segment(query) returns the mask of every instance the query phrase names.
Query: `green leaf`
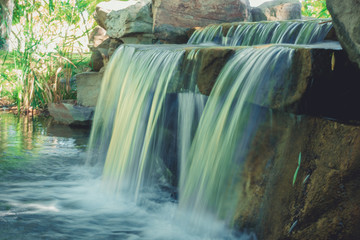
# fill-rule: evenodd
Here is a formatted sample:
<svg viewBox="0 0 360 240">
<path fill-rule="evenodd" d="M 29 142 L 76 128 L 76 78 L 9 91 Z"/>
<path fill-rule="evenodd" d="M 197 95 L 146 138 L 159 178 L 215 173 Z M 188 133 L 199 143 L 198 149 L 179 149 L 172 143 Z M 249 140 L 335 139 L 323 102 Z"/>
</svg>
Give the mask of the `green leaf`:
<svg viewBox="0 0 360 240">
<path fill-rule="evenodd" d="M 300 168 L 301 162 L 301 153 L 300 151 L 298 161 L 298 165 L 293 177 L 293 181 L 292 185 L 294 186 L 297 176 L 298 172 Z"/>
</svg>

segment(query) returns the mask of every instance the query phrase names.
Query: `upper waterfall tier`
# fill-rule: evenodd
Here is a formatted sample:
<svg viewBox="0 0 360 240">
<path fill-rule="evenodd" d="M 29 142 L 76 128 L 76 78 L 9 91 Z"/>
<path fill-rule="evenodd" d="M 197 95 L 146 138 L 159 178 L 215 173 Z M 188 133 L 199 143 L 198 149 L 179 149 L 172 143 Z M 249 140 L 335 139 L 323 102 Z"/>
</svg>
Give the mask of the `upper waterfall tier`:
<svg viewBox="0 0 360 240">
<path fill-rule="evenodd" d="M 312 20 L 310 21 L 276 21 L 272 22 L 240 23 L 236 23 L 216 25 L 210 25 L 204 28 L 198 29 L 194 32 L 188 42 L 190 44 L 198 44 L 211 42 L 222 45 L 229 46 L 248 46 L 264 44 L 277 43 L 300 44 L 310 44 L 323 41 L 332 27 L 332 21 L 326 21 Z"/>
</svg>

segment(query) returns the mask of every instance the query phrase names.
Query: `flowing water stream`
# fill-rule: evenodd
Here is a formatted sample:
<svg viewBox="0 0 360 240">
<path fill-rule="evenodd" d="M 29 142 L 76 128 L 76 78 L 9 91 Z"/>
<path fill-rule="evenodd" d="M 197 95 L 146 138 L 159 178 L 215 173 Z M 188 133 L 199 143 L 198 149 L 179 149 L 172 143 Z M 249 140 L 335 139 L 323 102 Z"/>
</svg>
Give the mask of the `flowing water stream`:
<svg viewBox="0 0 360 240">
<path fill-rule="evenodd" d="M 148 46 L 144 45 L 123 45 L 116 51 L 108 65 L 104 76 L 91 133 L 48 124 L 40 119 L 35 121 L 6 114 L 0 114 L 0 239 L 204 239 L 257 239 L 253 233 L 242 233 L 231 230 L 238 201 L 237 183 L 248 148 L 261 117 L 253 103 L 266 103 L 278 82 L 288 78 L 294 49 L 282 46 L 237 48 L 234 54 L 224 66 L 209 97 L 201 95 L 196 87 L 197 73 L 201 65 L 198 52 L 207 46 L 192 47 L 181 45 Z M 285 27 L 279 23 L 242 26 L 230 28 L 227 37 L 220 40 L 226 44 L 237 45 L 242 41 L 247 45 L 264 43 L 263 38 L 280 42 L 295 32 L 299 35 L 293 38 L 309 43 L 319 31 L 319 42 L 330 26 L 316 30 L 319 25 L 288 22 Z M 213 39 L 222 28 L 194 33 L 193 39 Z M 242 38 L 245 31 L 247 38 Z"/>
<path fill-rule="evenodd" d="M 250 46 L 255 45 L 276 43 L 299 44 L 311 44 L 323 41 L 326 36 L 332 27 L 332 22 L 323 20 L 303 21 L 298 20 L 294 21 L 268 21 L 252 23 L 239 23 L 236 25 L 231 25 L 226 31 L 226 33 L 223 32 L 225 26 L 221 25 L 210 25 L 202 29 L 199 29 L 194 32 L 188 42 L 190 44 L 197 44 L 213 42 L 221 45 L 230 46 Z"/>
</svg>

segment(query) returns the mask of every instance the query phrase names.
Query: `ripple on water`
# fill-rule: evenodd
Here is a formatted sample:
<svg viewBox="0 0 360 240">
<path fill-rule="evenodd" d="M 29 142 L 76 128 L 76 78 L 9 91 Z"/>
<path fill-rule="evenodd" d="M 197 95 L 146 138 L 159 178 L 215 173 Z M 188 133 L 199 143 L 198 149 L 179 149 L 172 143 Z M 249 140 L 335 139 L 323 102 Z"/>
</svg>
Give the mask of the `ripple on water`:
<svg viewBox="0 0 360 240">
<path fill-rule="evenodd" d="M 44 119 L 37 119 L 33 122 L 20 119 L 8 114 L 0 114 L 0 239 L 32 240 L 45 239 L 97 239 L 155 239 L 159 240 L 182 239 L 254 239 L 253 235 L 235 235 L 226 229 L 222 223 L 210 220 L 205 224 L 214 226 L 212 232 L 190 230 L 190 224 L 184 213 L 180 214 L 176 204 L 170 197 L 170 193 L 157 190 L 152 190 L 138 205 L 123 196 L 115 197 L 104 192 L 101 178 L 93 174 L 95 169 L 84 166 L 86 144 L 88 137 L 88 131 L 69 129 L 63 126 L 51 126 Z"/>
</svg>

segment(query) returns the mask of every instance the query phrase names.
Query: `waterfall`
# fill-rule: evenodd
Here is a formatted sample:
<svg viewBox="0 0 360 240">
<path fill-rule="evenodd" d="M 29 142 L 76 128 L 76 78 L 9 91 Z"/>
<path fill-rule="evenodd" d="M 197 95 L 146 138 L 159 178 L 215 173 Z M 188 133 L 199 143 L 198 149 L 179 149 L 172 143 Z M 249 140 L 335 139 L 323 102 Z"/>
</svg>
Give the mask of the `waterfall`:
<svg viewBox="0 0 360 240">
<path fill-rule="evenodd" d="M 209 97 L 201 95 L 196 86 L 198 74 L 201 64 L 198 54 L 205 46 L 145 45 L 123 45 L 117 50 L 109 63 L 105 72 L 90 138 L 88 163 L 103 166 L 102 171 L 103 187 L 108 191 L 131 199 L 131 201 L 139 202 L 147 191 L 151 192 L 169 183 L 178 187 L 178 203 L 179 211 L 188 214 L 188 219 L 194 229 L 204 229 L 204 219 L 211 218 L 224 220 L 227 225 L 232 225 L 239 194 L 237 183 L 250 144 L 262 117 L 259 105 L 266 104 L 277 85 L 289 77 L 289 70 L 292 65 L 293 48 L 281 46 L 236 48 L 232 57 L 228 60 L 219 75 Z M 312 41 L 307 32 L 315 30 L 319 24 L 308 25 L 304 23 L 290 22 L 247 26 L 255 34 L 247 40 L 240 40 L 248 44 L 263 41 L 258 39 L 292 39 L 292 41 Z M 227 32 L 228 37 L 220 40 L 227 41 L 242 34 L 239 26 L 229 28 Z M 211 29 L 211 38 L 216 38 L 224 29 L 221 25 Z M 299 33 L 295 38 L 289 31 Z M 261 35 L 256 35 L 259 30 Z"/>
<path fill-rule="evenodd" d="M 91 153 L 98 152 L 102 158 L 106 158 L 103 173 L 104 186 L 112 192 L 121 193 L 126 192 L 126 195 L 135 200 L 139 200 L 139 193 L 144 186 L 152 186 L 159 177 L 158 173 L 164 162 L 160 160 L 164 154 L 165 145 L 168 140 L 166 125 L 170 116 L 163 108 L 170 83 L 178 69 L 179 63 L 184 54 L 183 50 L 173 46 L 158 48 L 150 46 L 123 46 L 116 52 L 109 65 L 104 77 L 101 89 L 100 99 L 94 119 L 90 142 Z"/>
<path fill-rule="evenodd" d="M 104 163 L 102 176 L 104 188 L 113 193 L 125 195 L 135 201 L 140 201 L 143 190 L 150 189 L 172 179 L 171 175 L 179 171 L 180 182 L 173 180 L 173 184 L 179 184 L 179 208 L 191 213 L 194 226 L 209 214 L 225 220 L 230 224 L 237 198 L 236 177 L 241 169 L 241 164 L 247 153 L 247 148 L 258 121 L 258 113 L 252 106 L 252 102 L 264 102 L 278 80 L 284 77 L 290 67 L 293 50 L 283 47 L 250 48 L 238 49 L 236 53 L 223 69 L 208 100 L 196 89 L 196 74 L 200 63 L 197 57 L 200 48 L 186 51 L 183 46 L 146 46 L 124 45 L 118 49 L 109 64 L 104 76 L 90 139 L 89 163 Z M 180 80 L 184 84 L 177 94 L 173 93 L 174 86 Z"/>
<path fill-rule="evenodd" d="M 251 142 L 252 136 L 259 120 L 258 111 L 252 106 L 251 102 L 266 102 L 272 88 L 278 80 L 286 76 L 291 65 L 291 61 L 294 50 L 281 47 L 270 47 L 261 49 L 249 48 L 238 50 L 234 57 L 225 65 L 210 95 L 202 116 L 186 163 L 181 174 L 179 193 L 179 203 L 180 207 L 191 213 L 193 223 L 201 222 L 208 214 L 226 219 L 230 225 L 237 200 L 236 180 L 241 170 L 241 165 L 247 153 L 248 146 Z M 263 92 L 266 85 L 267 92 Z"/>
<path fill-rule="evenodd" d="M 238 23 L 238 25 L 231 25 L 226 31 L 226 35 L 224 29 L 226 25 L 211 25 L 204 28 L 196 30 L 188 41 L 189 44 L 198 44 L 210 42 L 215 42 L 215 43 L 227 46 L 248 46 L 275 43 L 300 44 L 310 44 L 323 41 L 329 31 L 332 27 L 332 22 L 327 22 L 317 21 L 279 21 L 269 22 L 247 23 Z"/>
</svg>

